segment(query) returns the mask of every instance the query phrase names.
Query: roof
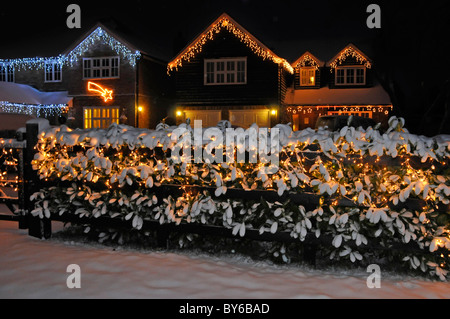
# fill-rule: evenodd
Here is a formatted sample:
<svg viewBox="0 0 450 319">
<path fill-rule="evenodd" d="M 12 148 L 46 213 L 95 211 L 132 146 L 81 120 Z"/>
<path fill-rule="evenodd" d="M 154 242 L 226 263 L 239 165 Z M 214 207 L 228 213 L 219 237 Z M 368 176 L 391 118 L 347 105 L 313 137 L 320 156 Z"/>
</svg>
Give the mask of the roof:
<svg viewBox="0 0 450 319">
<path fill-rule="evenodd" d="M 32 87 L 27 85 L 7 82 L 0 82 L 0 101 L 3 102 L 31 105 L 53 105 L 68 104 L 71 99 L 68 95 L 68 91 L 48 92 L 42 92 Z"/>
<path fill-rule="evenodd" d="M 341 50 L 332 58 L 328 61 L 326 65 L 331 67 L 334 68 L 343 60 L 347 57 L 349 56 L 353 56 L 354 57 L 368 68 L 372 68 L 371 67 L 372 60 L 367 56 L 359 49 L 354 45 L 355 44 L 350 43 Z"/>
<path fill-rule="evenodd" d="M 155 45 L 151 44 L 147 37 L 143 35 L 139 35 L 112 19 L 102 22 L 98 22 L 93 26 L 87 29 L 79 29 L 73 32 L 63 34 L 47 34 L 37 39 L 29 40 L 25 43 L 20 42 L 7 46 L 3 46 L 0 50 L 0 61 L 10 62 L 18 64 L 28 63 L 34 66 L 48 59 L 65 57 L 82 53 L 87 44 L 91 44 L 100 38 L 114 49 L 128 56 L 139 53 L 138 55 L 143 54 L 165 64 L 167 60 L 167 55 Z"/>
<path fill-rule="evenodd" d="M 373 87 L 367 88 L 355 88 L 335 89 L 331 89 L 328 87 L 323 87 L 319 89 L 309 89 L 297 90 L 291 89 L 286 93 L 285 102 L 288 105 L 312 105 L 310 106 L 319 105 L 329 106 L 350 105 L 391 105 L 392 103 L 390 97 L 380 84 L 376 83 Z"/>
<path fill-rule="evenodd" d="M 293 70 L 290 64 L 284 59 L 277 55 L 228 15 L 229 14 L 223 13 L 178 54 L 173 60 L 168 63 L 168 71 L 176 70 L 180 67 L 182 67 L 184 61 L 188 61 L 197 54 L 202 51 L 202 46 L 208 41 L 212 40 L 215 34 L 224 28 L 230 32 L 246 45 L 256 54 L 260 56 L 264 59 L 268 59 L 282 66 L 292 74 Z"/>
<path fill-rule="evenodd" d="M 324 64 L 324 62 L 318 59 L 318 58 L 308 51 L 307 51 L 299 57 L 296 61 L 291 64 L 293 68 L 295 68 L 299 66 L 302 66 L 303 63 L 307 61 L 310 61 L 318 67 L 322 67 Z"/>
</svg>

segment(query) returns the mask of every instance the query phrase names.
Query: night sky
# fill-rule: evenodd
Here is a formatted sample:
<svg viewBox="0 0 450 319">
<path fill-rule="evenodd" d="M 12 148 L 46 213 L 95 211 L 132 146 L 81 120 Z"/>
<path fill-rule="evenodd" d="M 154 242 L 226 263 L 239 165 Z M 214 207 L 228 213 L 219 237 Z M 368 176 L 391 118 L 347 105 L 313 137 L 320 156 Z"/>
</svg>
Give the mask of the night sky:
<svg viewBox="0 0 450 319">
<path fill-rule="evenodd" d="M 443 133 L 450 134 L 450 80 L 449 53 L 443 49 L 449 41 L 450 27 L 450 2 L 445 0 L 433 0 L 420 2 L 344 0 L 284 1 L 246 0 L 213 1 L 209 0 L 159 1 L 128 0 L 124 1 L 102 1 L 14 2 L 2 3 L 0 10 L 0 31 L 1 35 L 0 58 L 33 57 L 37 55 L 52 56 L 59 54 L 76 41 L 98 21 L 114 21 L 127 28 L 139 37 L 147 40 L 162 57 L 169 61 L 185 45 L 201 32 L 222 13 L 226 12 L 245 28 L 280 56 L 292 62 L 307 50 L 326 61 L 331 58 L 348 43 L 354 43 L 374 60 L 376 71 L 382 84 L 391 96 L 397 115 L 405 117 L 408 129 L 413 132 L 428 135 Z M 371 2 L 380 5 L 382 20 L 381 29 L 369 29 L 366 25 L 366 8 Z M 68 29 L 66 25 L 66 8 L 71 3 L 80 4 L 82 29 Z"/>
</svg>

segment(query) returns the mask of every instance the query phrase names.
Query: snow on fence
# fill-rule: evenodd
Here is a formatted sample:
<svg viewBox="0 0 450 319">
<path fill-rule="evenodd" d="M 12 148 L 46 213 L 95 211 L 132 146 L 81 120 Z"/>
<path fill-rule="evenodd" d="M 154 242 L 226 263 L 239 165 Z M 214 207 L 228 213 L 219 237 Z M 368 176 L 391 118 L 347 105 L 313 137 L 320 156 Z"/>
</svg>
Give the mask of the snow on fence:
<svg viewBox="0 0 450 319">
<path fill-rule="evenodd" d="M 330 258 L 360 263 L 368 262 L 372 256 L 387 256 L 410 267 L 446 279 L 449 270 L 450 244 L 449 212 L 450 182 L 448 164 L 450 155 L 450 143 L 411 134 L 404 127 L 403 119 L 391 118 L 389 130 L 383 134 L 372 128 L 365 129 L 346 127 L 336 132 L 308 129 L 294 133 L 288 125 L 277 125 L 281 147 L 277 172 L 269 174 L 264 170 L 270 163 L 247 163 L 228 162 L 216 163 L 175 162 L 170 151 L 178 141 L 172 137 L 175 127 L 161 125 L 155 130 L 138 129 L 114 124 L 106 130 L 71 130 L 65 126 L 46 129 L 39 134 L 34 158 L 32 165 L 42 183 L 39 190 L 31 196 L 34 206 L 31 214 L 43 220 L 52 219 L 100 225 L 108 220 L 117 226 L 127 224 L 135 230 L 156 229 L 163 232 L 183 229 L 187 232 L 201 232 L 226 236 L 247 237 L 256 239 L 289 241 L 316 247 Z M 282 246 L 278 255 L 285 261 L 290 260 L 286 251 Z M 102 237 L 114 237 L 114 233 L 102 232 Z M 218 125 L 224 135 L 226 126 L 223 122 Z M 204 140 L 202 148 L 208 147 L 208 140 Z M 187 123 L 180 126 L 192 130 Z M 236 151 L 245 152 L 237 147 Z"/>
</svg>

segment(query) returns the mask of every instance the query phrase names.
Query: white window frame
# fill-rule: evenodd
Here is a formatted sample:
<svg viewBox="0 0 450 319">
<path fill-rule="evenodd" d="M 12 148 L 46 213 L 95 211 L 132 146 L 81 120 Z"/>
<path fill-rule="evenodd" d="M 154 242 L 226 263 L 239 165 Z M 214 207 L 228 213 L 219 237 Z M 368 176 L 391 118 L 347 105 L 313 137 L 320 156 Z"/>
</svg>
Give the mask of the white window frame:
<svg viewBox="0 0 450 319">
<path fill-rule="evenodd" d="M 120 56 L 109 56 L 107 57 L 95 57 L 83 58 L 83 79 L 116 79 L 120 78 Z M 113 70 L 115 70 L 117 74 L 113 75 Z M 98 72 L 98 75 L 94 74 Z"/>
<path fill-rule="evenodd" d="M 364 66 L 360 67 L 354 66 L 339 66 L 341 67 L 336 67 L 335 72 L 335 85 L 338 86 L 359 86 L 366 85 L 366 69 Z M 358 76 L 357 75 L 357 70 L 363 70 L 363 82 L 361 82 L 357 83 Z M 338 83 L 338 73 L 340 69 L 344 72 L 343 79 L 344 80 L 342 83 Z M 353 82 L 348 81 L 348 74 L 349 70 L 353 70 Z"/>
<path fill-rule="evenodd" d="M 316 68 L 312 67 L 301 67 L 299 70 L 300 87 L 301 86 L 315 86 L 316 84 Z M 302 76 L 302 72 L 306 72 L 307 74 L 305 79 L 305 76 Z M 313 81 L 311 81 L 311 77 L 313 77 Z"/>
<path fill-rule="evenodd" d="M 44 81 L 45 83 L 49 83 L 62 82 L 62 64 L 57 62 L 45 62 L 44 75 Z M 57 79 L 57 76 L 59 72 L 59 79 Z"/>
<path fill-rule="evenodd" d="M 0 82 L 15 82 L 15 71 L 14 66 L 9 63 L 5 62 L 0 62 Z"/>
<path fill-rule="evenodd" d="M 243 85 L 247 84 L 247 57 L 234 57 L 232 58 L 208 59 L 204 59 L 204 85 Z M 239 63 L 244 62 L 244 70 L 238 70 Z M 242 76 L 242 72 L 244 77 L 243 81 L 238 81 L 238 75 Z M 210 83 L 211 75 L 213 81 Z M 219 67 L 223 64 L 223 68 Z M 211 69 L 211 65 L 214 67 Z M 221 78 L 223 82 L 219 80 Z"/>
<path fill-rule="evenodd" d="M 107 128 L 113 123 L 119 124 L 120 116 L 120 108 L 115 106 L 107 107 L 90 106 L 83 108 L 83 129 L 102 128 Z M 107 110 L 108 115 L 107 116 L 103 113 Z M 113 110 L 116 110 L 115 115 Z M 96 114 L 96 112 L 100 112 Z"/>
</svg>

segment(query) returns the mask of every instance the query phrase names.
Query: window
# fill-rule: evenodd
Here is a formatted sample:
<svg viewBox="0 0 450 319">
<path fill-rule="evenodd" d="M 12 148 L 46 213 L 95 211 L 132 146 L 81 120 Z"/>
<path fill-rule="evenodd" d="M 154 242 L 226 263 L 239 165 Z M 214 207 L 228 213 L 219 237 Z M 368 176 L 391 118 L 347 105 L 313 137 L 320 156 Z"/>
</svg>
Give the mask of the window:
<svg viewBox="0 0 450 319">
<path fill-rule="evenodd" d="M 14 82 L 14 67 L 8 63 L 0 63 L 0 81 L 3 82 Z"/>
<path fill-rule="evenodd" d="M 46 62 L 45 65 L 45 82 L 61 82 L 62 80 L 62 66 L 60 63 L 54 62 Z"/>
<path fill-rule="evenodd" d="M 98 57 L 100 58 L 94 57 L 96 58 L 83 58 L 83 75 L 84 79 L 99 78 L 119 78 L 119 68 L 120 62 L 119 57 Z"/>
<path fill-rule="evenodd" d="M 119 107 L 84 107 L 84 129 L 99 128 L 105 129 L 109 127 L 113 123 L 119 124 Z"/>
<path fill-rule="evenodd" d="M 300 68 L 300 86 L 314 86 L 315 84 L 315 68 Z"/>
<path fill-rule="evenodd" d="M 363 67 L 338 67 L 337 69 L 336 67 L 335 78 L 335 84 L 338 85 L 365 85 L 366 83 L 366 69 Z"/>
<path fill-rule="evenodd" d="M 247 74 L 246 66 L 246 58 L 245 57 L 241 58 L 233 58 L 211 59 L 205 59 L 204 66 L 204 85 L 214 85 L 237 84 L 246 84 L 246 72 Z"/>
</svg>

